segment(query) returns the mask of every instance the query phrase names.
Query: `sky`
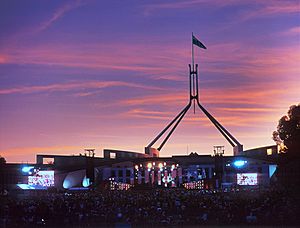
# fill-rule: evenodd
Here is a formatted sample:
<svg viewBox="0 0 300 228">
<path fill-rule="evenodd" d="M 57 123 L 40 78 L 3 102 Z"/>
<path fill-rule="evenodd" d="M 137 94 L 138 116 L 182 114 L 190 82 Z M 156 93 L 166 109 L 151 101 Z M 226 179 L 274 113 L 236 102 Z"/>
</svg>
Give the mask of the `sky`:
<svg viewBox="0 0 300 228">
<path fill-rule="evenodd" d="M 1 0 L 0 6 L 0 154 L 9 162 L 35 162 L 36 154 L 74 155 L 84 152 L 84 148 L 95 148 L 96 156 L 101 156 L 104 148 L 127 150 L 141 152 L 155 137 L 183 108 L 189 102 L 188 83 L 189 73 L 188 66 L 191 62 L 191 36 L 192 32 L 208 49 L 195 48 L 195 62 L 199 64 L 200 103 L 247 149 L 273 144 L 272 135 L 281 117 L 287 113 L 289 106 L 300 103 L 300 1 L 216 0 L 155 1 L 107 1 L 85 0 L 66 1 L 58 0 Z M 225 145 L 225 155 L 232 155 L 232 147 L 215 128 L 200 110 L 190 110 L 160 153 L 161 156 L 182 155 L 192 152 L 200 154 L 212 154 L 214 145 Z"/>
</svg>

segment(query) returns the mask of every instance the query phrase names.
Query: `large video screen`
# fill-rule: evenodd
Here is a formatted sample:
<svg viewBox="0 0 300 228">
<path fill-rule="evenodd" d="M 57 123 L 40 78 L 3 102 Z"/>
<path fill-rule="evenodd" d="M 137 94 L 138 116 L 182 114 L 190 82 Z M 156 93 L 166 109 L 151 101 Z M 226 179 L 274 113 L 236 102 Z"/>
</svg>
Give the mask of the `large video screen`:
<svg viewBox="0 0 300 228">
<path fill-rule="evenodd" d="M 49 187 L 54 186 L 54 172 L 53 170 L 51 171 L 38 171 L 32 175 L 30 176 L 28 176 L 28 185 L 33 186 Z"/>
<path fill-rule="evenodd" d="M 240 185 L 257 185 L 258 183 L 257 177 L 257 173 L 237 173 L 237 184 Z"/>
</svg>

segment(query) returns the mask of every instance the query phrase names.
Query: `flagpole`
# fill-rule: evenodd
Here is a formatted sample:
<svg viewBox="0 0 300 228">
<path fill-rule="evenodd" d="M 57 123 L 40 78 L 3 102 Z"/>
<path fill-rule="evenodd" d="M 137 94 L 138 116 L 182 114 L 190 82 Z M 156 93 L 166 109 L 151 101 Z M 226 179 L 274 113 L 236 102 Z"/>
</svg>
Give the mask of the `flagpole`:
<svg viewBox="0 0 300 228">
<path fill-rule="evenodd" d="M 192 33 L 192 69 L 194 69 L 194 52 L 193 39 L 193 31 Z"/>
<path fill-rule="evenodd" d="M 192 33 L 192 70 L 193 72 L 195 68 L 194 67 L 194 52 L 193 37 L 193 31 Z M 195 77 L 193 73 L 193 94 L 194 96 L 195 94 L 195 78 L 194 77 Z M 194 102 L 194 115 L 195 113 L 195 100 L 193 100 Z"/>
</svg>

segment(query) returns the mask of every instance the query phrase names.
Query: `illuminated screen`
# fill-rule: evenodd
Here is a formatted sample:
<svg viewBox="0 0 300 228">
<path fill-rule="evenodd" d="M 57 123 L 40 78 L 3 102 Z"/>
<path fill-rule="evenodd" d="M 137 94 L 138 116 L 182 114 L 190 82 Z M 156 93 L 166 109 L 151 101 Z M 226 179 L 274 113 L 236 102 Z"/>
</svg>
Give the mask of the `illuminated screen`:
<svg viewBox="0 0 300 228">
<path fill-rule="evenodd" d="M 32 186 L 36 186 L 49 187 L 54 186 L 54 171 L 38 171 L 31 176 L 28 176 L 28 185 Z"/>
<path fill-rule="evenodd" d="M 237 176 L 237 184 L 240 185 L 256 185 L 258 184 L 257 177 L 257 173 L 238 173 Z"/>
</svg>

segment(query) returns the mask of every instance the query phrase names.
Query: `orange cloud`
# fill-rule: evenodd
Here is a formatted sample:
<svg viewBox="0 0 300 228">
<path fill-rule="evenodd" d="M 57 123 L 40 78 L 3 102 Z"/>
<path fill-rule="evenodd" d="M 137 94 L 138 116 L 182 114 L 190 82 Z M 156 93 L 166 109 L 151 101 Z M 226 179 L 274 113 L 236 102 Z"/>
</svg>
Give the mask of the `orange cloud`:
<svg viewBox="0 0 300 228">
<path fill-rule="evenodd" d="M 218 108 L 216 109 L 221 111 L 238 112 L 257 112 L 255 113 L 262 112 L 273 112 L 277 110 L 274 108 L 258 108 L 252 107 L 250 108 Z"/>
<path fill-rule="evenodd" d="M 279 89 L 280 87 L 277 82 L 268 82 L 270 83 L 258 84 L 250 84 L 247 86 L 241 86 L 236 88 L 232 88 L 224 90 L 208 88 L 200 89 L 200 101 L 206 104 L 254 104 L 258 105 L 261 104 L 265 105 L 274 100 L 274 96 L 278 96 L 286 94 L 286 91 Z M 163 93 L 141 97 L 121 100 L 123 101 L 119 102 L 124 105 L 129 105 L 133 106 L 142 105 L 151 105 L 156 104 L 165 106 L 180 105 L 184 104 L 188 102 L 188 91 L 185 92 L 177 92 Z M 288 83 L 291 91 L 296 90 L 298 85 L 292 82 Z"/>
<path fill-rule="evenodd" d="M 41 154 L 45 153 L 50 154 L 64 154 L 68 153 L 73 154 L 77 154 L 82 151 L 83 151 L 84 148 L 79 146 L 52 146 L 48 147 L 24 147 L 12 148 L 0 151 L 0 155 L 4 157 L 8 160 L 11 160 L 17 157 L 19 161 L 20 161 L 23 156 L 24 160 L 22 161 L 28 161 L 28 155 L 31 154 Z"/>
<path fill-rule="evenodd" d="M 276 124 L 281 115 L 285 112 L 286 103 L 293 102 L 285 100 L 285 96 L 290 95 L 296 96 L 299 92 L 299 85 L 293 81 L 289 81 L 284 84 L 279 84 L 275 81 L 261 84 L 253 84 L 225 90 L 206 88 L 202 90 L 200 98 L 201 102 L 216 119 L 226 126 L 250 127 L 254 124 L 260 123 L 263 125 L 270 123 Z M 134 108 L 126 113 L 121 113 L 125 118 L 136 117 L 143 119 L 164 120 L 168 123 L 181 110 L 188 101 L 187 92 L 183 93 L 174 92 L 165 94 L 158 94 L 147 96 L 122 100 L 119 104 L 126 106 L 133 106 Z M 187 124 L 192 124 L 196 121 L 204 121 L 201 125 L 210 126 L 211 124 L 207 119 L 202 112 L 197 109 L 196 116 L 191 116 L 187 115 L 184 119 Z M 159 105 L 160 109 L 166 112 L 158 111 L 153 112 L 153 105 Z"/>
<path fill-rule="evenodd" d="M 82 149 L 81 147 L 75 146 L 54 146 L 52 147 L 32 147 L 18 148 L 14 148 L 2 151 L 0 151 L 0 154 L 9 154 L 20 155 L 28 153 L 28 152 L 33 153 L 53 152 L 65 151 Z"/>
<path fill-rule="evenodd" d="M 154 111 L 142 109 L 133 109 L 125 113 L 122 113 L 121 116 L 127 118 L 140 118 L 145 119 L 162 120 L 171 121 L 179 112 L 163 111 Z M 199 121 L 207 120 L 206 119 L 206 117 L 198 117 L 198 113 L 197 115 L 192 117 L 188 117 L 186 114 L 184 119 L 188 122 Z M 152 126 L 152 123 L 149 124 Z M 147 124 L 146 124 L 147 126 L 149 125 Z"/>
<path fill-rule="evenodd" d="M 264 114 L 265 110 L 261 111 L 261 109 L 256 109 L 255 116 L 253 113 L 245 112 L 242 113 L 238 112 L 234 109 L 228 109 L 232 112 L 221 112 L 225 110 L 218 111 L 221 110 L 217 108 L 209 111 L 222 125 L 227 126 L 251 126 L 255 123 L 264 123 L 273 122 L 279 120 L 277 115 Z M 154 112 L 146 110 L 135 109 L 123 114 L 122 113 L 122 117 L 130 118 L 140 118 L 146 120 L 146 119 L 159 120 L 163 120 L 169 122 L 180 112 L 169 112 L 171 111 L 163 112 Z M 197 122 L 201 124 L 201 126 L 208 127 L 212 126 L 212 124 L 206 116 L 197 107 L 196 114 L 187 114 L 183 119 L 186 125 L 194 126 Z M 243 110 L 251 110 L 250 108 Z M 145 124 L 149 127 L 147 123 Z M 192 112 L 192 109 L 189 111 Z M 149 124 L 152 126 L 152 123 Z"/>
<path fill-rule="evenodd" d="M 124 105 L 151 105 L 155 104 L 164 105 L 171 105 L 177 103 L 177 104 L 181 104 L 186 100 L 187 102 L 188 98 L 188 94 L 186 93 L 180 92 L 182 93 L 177 93 L 159 94 L 151 95 L 142 97 L 127 99 L 121 101 L 120 103 Z"/>
</svg>

